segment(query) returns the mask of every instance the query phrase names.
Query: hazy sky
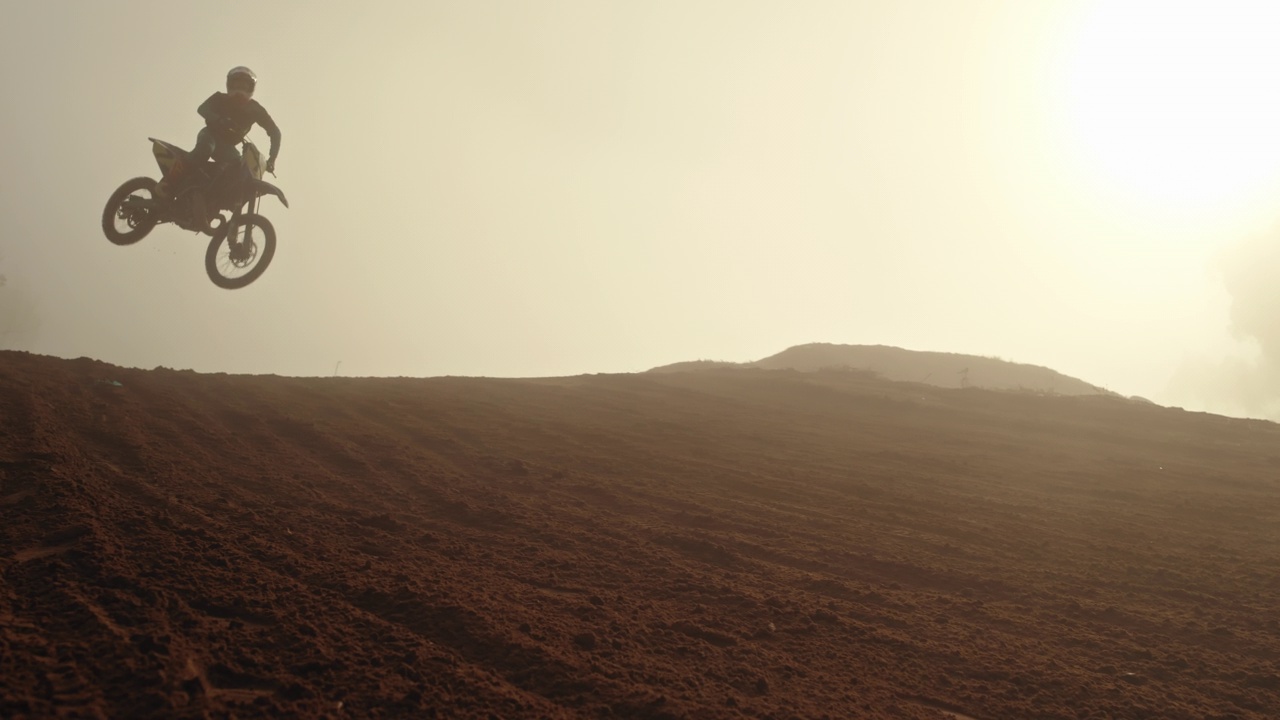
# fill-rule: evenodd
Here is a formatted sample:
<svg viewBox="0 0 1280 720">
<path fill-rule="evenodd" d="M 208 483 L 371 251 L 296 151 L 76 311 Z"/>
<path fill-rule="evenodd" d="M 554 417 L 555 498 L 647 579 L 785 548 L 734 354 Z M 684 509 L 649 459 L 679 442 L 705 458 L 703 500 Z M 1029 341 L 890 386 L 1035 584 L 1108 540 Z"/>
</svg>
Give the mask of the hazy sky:
<svg viewBox="0 0 1280 720">
<path fill-rule="evenodd" d="M 402 375 L 528 376 L 631 371 L 689 359 L 753 360 L 804 342 L 864 343 L 982 354 L 1044 365 L 1126 394 L 1198 408 L 1266 415 L 1280 391 L 1280 256 L 1274 231 L 1280 208 L 1280 10 L 1275 2 L 788 0 L 342 2 L 0 1 L 2 215 L 0 319 L 17 328 L 0 338 L 9 347 L 133 366 L 304 375 Z M 259 73 L 258 97 L 284 130 L 277 179 L 293 208 L 263 201 L 280 237 L 275 262 L 260 280 L 242 291 L 220 291 L 204 277 L 202 237 L 165 225 L 131 248 L 110 245 L 98 227 L 104 201 L 124 179 L 156 173 L 148 135 L 190 146 L 201 123 L 194 109 L 241 63 Z"/>
</svg>

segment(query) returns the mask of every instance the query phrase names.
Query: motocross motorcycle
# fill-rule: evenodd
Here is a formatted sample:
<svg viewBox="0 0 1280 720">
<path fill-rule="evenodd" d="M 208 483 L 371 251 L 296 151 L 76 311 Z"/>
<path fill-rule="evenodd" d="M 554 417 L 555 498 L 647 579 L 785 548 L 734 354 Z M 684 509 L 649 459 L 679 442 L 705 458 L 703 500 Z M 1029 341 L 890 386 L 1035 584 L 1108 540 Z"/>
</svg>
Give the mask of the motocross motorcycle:
<svg viewBox="0 0 1280 720">
<path fill-rule="evenodd" d="M 241 162 L 221 167 L 211 159 L 201 167 L 193 167 L 188 152 L 167 142 L 149 138 L 153 144 L 153 153 L 162 173 L 168 174 L 177 162 L 185 163 L 187 169 L 174 189 L 176 197 L 167 203 L 154 196 L 158 182 L 148 177 L 138 177 L 127 181 L 112 194 L 103 211 L 102 226 L 108 240 L 117 245 L 129 245 L 140 241 L 158 225 L 171 221 L 180 228 L 211 236 L 205 259 L 206 273 L 214 284 L 225 289 L 243 288 L 261 276 L 273 258 L 276 245 L 276 233 L 271 223 L 258 212 L 262 195 L 276 195 L 287 209 L 288 202 L 280 189 L 262 179 L 265 169 L 265 160 L 261 152 L 248 139 L 242 140 Z M 210 212 L 210 218 L 200 217 Z"/>
</svg>

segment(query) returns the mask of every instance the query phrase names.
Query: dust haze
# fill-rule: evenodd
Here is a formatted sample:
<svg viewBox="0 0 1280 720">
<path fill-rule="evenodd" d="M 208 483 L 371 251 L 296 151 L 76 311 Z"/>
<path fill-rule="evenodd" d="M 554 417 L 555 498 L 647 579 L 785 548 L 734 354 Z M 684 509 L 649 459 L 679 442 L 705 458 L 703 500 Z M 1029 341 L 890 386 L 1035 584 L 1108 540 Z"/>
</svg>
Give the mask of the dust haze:
<svg viewBox="0 0 1280 720">
<path fill-rule="evenodd" d="M 20 276 L 11 276 L 12 268 L 7 268 L 3 257 L 0 257 L 0 350 L 18 348 L 33 342 L 36 337 L 39 326 L 37 312 L 30 290 Z"/>
<path fill-rule="evenodd" d="M 1280 703 L 1277 451 L 1280 423 L 1188 411 L 1280 418 L 1280 167 L 1280 4 L 1096 0 L 630 0 L 263 2 L 9 2 L 0 25 L 0 219 L 0 717 L 423 716 L 448 709 L 461 718 L 697 717 L 1064 718 L 1273 720 Z M 257 72 L 256 96 L 284 133 L 275 179 L 291 205 L 265 204 L 279 243 L 268 273 L 244 290 L 223 291 L 204 277 L 204 237 L 166 227 L 128 248 L 109 244 L 98 226 L 107 197 L 130 178 L 157 175 L 148 136 L 190 147 L 200 124 L 195 108 L 240 64 Z"/>
<path fill-rule="evenodd" d="M 1230 330 L 1237 344 L 1232 350 L 1219 357 L 1203 354 L 1188 359 L 1170 381 L 1170 394 L 1174 399 L 1221 413 L 1280 420 L 1280 281 L 1280 229 L 1245 239 L 1223 253 L 1216 264 L 1216 270 L 1229 301 Z"/>
<path fill-rule="evenodd" d="M 1049 368 L 1118 393 L 1204 408 L 1272 387 L 1271 373 L 1247 370 L 1199 387 L 1188 401 L 1184 367 L 1236 351 L 1231 325 L 1273 353 L 1261 297 L 1237 300 L 1231 316 L 1213 261 L 1228 243 L 1280 216 L 1280 167 L 1251 171 L 1255 183 L 1223 207 L 1141 204 L 1115 182 L 1144 176 L 1141 165 L 1118 176 L 1096 151 L 1130 146 L 1129 129 L 1197 115 L 1204 99 L 1172 95 L 1136 108 L 1106 78 L 1177 89 L 1140 45 L 1163 27 L 1213 28 L 1218 45 L 1251 48 L 1263 20 L 1239 11 L 1219 23 L 1191 23 L 1183 10 L 1153 24 L 1093 2 L 764 2 L 628 3 L 567 0 L 511 5 L 377 1 L 350 8 L 296 2 L 232 3 L 216 14 L 185 4 L 145 2 L 118 7 L 73 0 L 61 3 L 9 3 L 0 37 L 0 80 L 17 101 L 0 105 L 0 163 L 12 181 L 0 198 L 8 278 L 6 346 L 66 358 L 87 356 L 130 367 L 285 375 L 538 376 L 634 371 L 703 357 L 748 363 L 803 343 L 865 344 L 998 357 Z M 266 204 L 280 244 L 269 273 L 248 289 L 226 293 L 203 278 L 200 239 L 167 226 L 127 249 L 108 245 L 96 226 L 104 201 L 127 178 L 156 174 L 148 135 L 190 147 L 200 122 L 195 109 L 237 64 L 259 74 L 257 96 L 284 131 L 277 179 L 293 207 Z M 1190 38 L 1169 48 L 1196 48 L 1211 87 L 1266 87 L 1268 63 L 1208 52 Z M 1170 136 L 1190 159 L 1213 154 L 1219 135 Z M 1236 106 L 1215 95 L 1224 112 L 1266 120 L 1271 107 Z M 1233 293 L 1264 294 L 1266 287 L 1236 272 Z M 1242 102 L 1267 102 L 1272 92 L 1241 92 Z M 1244 147 L 1230 157 L 1271 157 Z M 199 40 L 173 28 L 199 28 Z"/>
</svg>

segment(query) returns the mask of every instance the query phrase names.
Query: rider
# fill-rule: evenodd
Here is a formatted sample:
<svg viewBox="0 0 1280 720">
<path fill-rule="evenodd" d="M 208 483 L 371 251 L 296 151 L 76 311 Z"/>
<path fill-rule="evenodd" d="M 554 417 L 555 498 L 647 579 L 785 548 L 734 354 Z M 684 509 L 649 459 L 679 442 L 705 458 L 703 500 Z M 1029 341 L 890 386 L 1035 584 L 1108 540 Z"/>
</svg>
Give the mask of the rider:
<svg viewBox="0 0 1280 720">
<path fill-rule="evenodd" d="M 252 98 L 256 85 L 256 76 L 248 67 L 238 66 L 229 71 L 226 80 L 227 93 L 216 92 L 200 105 L 197 111 L 206 121 L 206 126 L 199 131 L 196 144 L 188 159 L 192 167 L 201 167 L 211 156 L 221 169 L 238 161 L 240 156 L 235 147 L 256 123 L 268 133 L 271 143 L 266 170 L 273 173 L 281 139 L 281 132 L 265 108 Z M 177 162 L 158 184 L 154 197 L 166 201 L 172 197 L 174 184 L 186 170 L 184 162 Z"/>
</svg>

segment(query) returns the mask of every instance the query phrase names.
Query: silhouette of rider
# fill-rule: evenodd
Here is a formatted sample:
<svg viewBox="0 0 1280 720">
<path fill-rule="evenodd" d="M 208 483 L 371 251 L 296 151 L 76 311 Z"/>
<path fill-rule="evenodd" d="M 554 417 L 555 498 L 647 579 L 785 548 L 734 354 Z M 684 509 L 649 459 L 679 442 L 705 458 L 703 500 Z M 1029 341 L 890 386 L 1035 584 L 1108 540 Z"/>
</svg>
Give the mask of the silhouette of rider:
<svg viewBox="0 0 1280 720">
<path fill-rule="evenodd" d="M 178 180 L 192 168 L 200 168 L 210 157 L 216 162 L 218 175 L 239 162 L 240 155 L 236 148 L 256 123 L 268 133 L 271 142 L 266 171 L 273 173 L 281 139 L 281 132 L 265 108 L 253 98 L 256 85 L 256 76 L 248 67 L 238 66 L 228 72 L 226 82 L 227 92 L 216 92 L 200 105 L 197 111 L 205 120 L 206 126 L 199 131 L 195 146 L 186 160 L 175 163 L 158 185 L 154 197 L 165 202 L 171 199 Z M 204 220 L 203 208 L 197 208 L 197 216 L 200 221 Z"/>
</svg>

